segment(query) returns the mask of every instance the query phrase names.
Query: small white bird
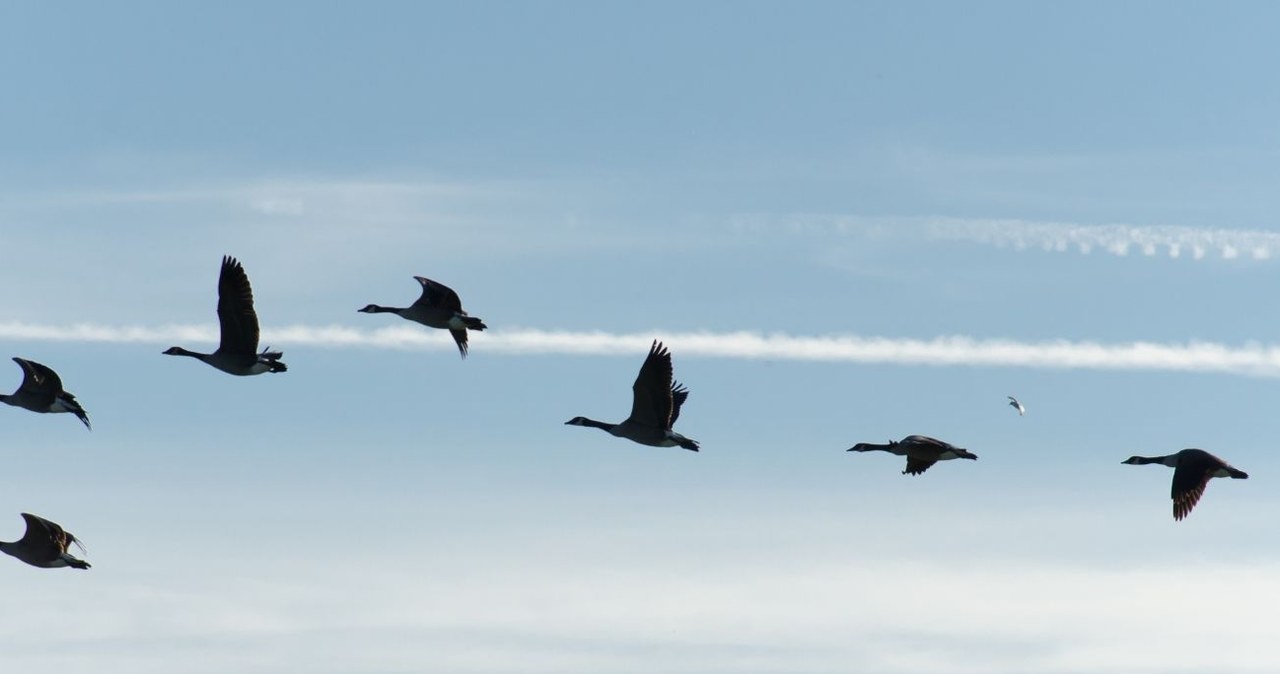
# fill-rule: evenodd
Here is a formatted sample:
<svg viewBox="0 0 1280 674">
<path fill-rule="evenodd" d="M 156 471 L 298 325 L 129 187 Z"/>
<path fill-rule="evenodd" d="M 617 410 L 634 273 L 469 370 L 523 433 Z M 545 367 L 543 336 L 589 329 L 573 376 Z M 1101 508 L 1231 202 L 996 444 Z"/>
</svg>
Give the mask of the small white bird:
<svg viewBox="0 0 1280 674">
<path fill-rule="evenodd" d="M 1023 416 L 1025 413 L 1025 408 L 1017 399 L 1012 396 L 1007 396 L 1009 400 L 1008 404 L 1012 407 L 1016 409 L 1020 416 Z"/>
</svg>

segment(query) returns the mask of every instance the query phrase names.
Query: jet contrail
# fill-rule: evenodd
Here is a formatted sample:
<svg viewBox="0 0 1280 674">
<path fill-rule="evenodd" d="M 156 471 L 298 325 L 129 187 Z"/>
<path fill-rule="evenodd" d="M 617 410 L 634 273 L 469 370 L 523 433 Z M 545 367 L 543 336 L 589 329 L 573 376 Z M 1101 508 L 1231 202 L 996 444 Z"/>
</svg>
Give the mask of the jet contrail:
<svg viewBox="0 0 1280 674">
<path fill-rule="evenodd" d="M 1132 370 L 1194 372 L 1269 377 L 1280 377 L 1280 346 L 1249 343 L 1238 347 L 1206 342 L 1171 343 L 1135 342 L 1109 344 L 1066 340 L 1028 341 L 951 336 L 922 339 L 850 335 L 807 336 L 754 332 L 674 332 L 658 331 L 626 334 L 528 329 L 489 330 L 472 335 L 477 353 L 606 355 L 631 354 L 644 351 L 653 338 L 663 339 L 682 356 L 944 366 L 988 366 L 1057 369 Z M 263 329 L 262 342 L 276 348 L 295 346 L 449 351 L 455 348 L 445 332 L 402 326 L 367 329 L 338 326 L 298 325 Z M 12 341 L 47 341 L 151 344 L 216 343 L 219 331 L 214 325 L 112 326 L 94 324 L 52 325 L 9 322 L 0 324 L 0 339 Z"/>
</svg>

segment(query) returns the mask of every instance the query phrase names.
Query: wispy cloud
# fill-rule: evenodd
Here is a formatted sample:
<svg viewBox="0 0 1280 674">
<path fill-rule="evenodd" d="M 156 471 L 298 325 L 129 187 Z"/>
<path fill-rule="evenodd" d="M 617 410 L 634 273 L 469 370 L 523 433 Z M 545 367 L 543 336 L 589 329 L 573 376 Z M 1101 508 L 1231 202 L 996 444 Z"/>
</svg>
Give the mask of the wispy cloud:
<svg viewBox="0 0 1280 674">
<path fill-rule="evenodd" d="M 938 217 L 914 218 L 879 218 L 845 215 L 799 214 L 788 216 L 739 216 L 731 222 L 738 231 L 760 231 L 767 228 L 780 228 L 793 233 L 859 235 L 881 237 L 918 237 L 930 240 L 965 241 L 1018 250 L 1036 250 L 1090 254 L 1096 251 L 1118 256 L 1139 255 L 1175 258 L 1238 260 L 1270 260 L 1280 254 L 1280 233 L 1262 230 L 1119 224 L 1093 225 L 1013 219 L 973 219 Z"/>
<path fill-rule="evenodd" d="M 526 329 L 481 332 L 473 337 L 473 348 L 497 353 L 598 355 L 633 354 L 658 336 L 687 356 L 944 366 L 989 366 L 1067 369 L 1174 371 L 1273 377 L 1280 376 L 1280 346 L 1253 343 L 1237 346 L 1206 342 L 1173 343 L 1135 342 L 1109 344 L 1084 341 L 1052 340 L 1036 342 L 954 336 L 919 339 L 851 335 L 799 336 L 744 331 L 671 333 L 660 331 L 627 334 Z M 334 325 L 328 326 L 296 325 L 263 329 L 263 341 L 277 347 L 292 345 L 332 348 L 365 348 L 452 351 L 455 347 L 444 333 L 407 326 L 365 329 Z M 93 324 L 51 325 L 10 322 L 0 324 L 0 339 L 88 342 L 169 344 L 218 341 L 218 329 L 213 325 L 113 326 Z"/>
</svg>

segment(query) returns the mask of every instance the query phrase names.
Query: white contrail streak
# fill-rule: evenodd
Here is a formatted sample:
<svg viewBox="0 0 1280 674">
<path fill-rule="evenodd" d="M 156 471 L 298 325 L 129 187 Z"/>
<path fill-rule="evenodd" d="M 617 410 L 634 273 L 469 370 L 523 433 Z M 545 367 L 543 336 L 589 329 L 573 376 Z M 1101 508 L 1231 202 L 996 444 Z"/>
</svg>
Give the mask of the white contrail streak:
<svg viewBox="0 0 1280 674">
<path fill-rule="evenodd" d="M 843 335 L 807 337 L 753 332 L 711 332 L 667 333 L 659 331 L 629 334 L 520 329 L 472 333 L 473 349 L 496 353 L 521 354 L 629 355 L 644 350 L 655 337 L 663 339 L 683 356 L 945 366 L 990 366 L 1068 369 L 1172 371 L 1280 377 L 1280 347 L 1253 343 L 1237 346 L 1201 342 L 1179 343 L 1134 342 L 1111 344 L 1057 340 L 1033 342 L 953 336 L 919 339 Z M 341 326 L 292 326 L 263 330 L 263 343 L 278 348 L 297 346 L 451 351 L 456 347 L 444 332 L 407 327 L 363 329 Z M 216 342 L 219 330 L 213 325 L 126 326 L 122 327 L 87 324 L 64 326 L 9 322 L 0 324 L 0 339 L 14 341 L 47 341 L 166 344 Z"/>
</svg>

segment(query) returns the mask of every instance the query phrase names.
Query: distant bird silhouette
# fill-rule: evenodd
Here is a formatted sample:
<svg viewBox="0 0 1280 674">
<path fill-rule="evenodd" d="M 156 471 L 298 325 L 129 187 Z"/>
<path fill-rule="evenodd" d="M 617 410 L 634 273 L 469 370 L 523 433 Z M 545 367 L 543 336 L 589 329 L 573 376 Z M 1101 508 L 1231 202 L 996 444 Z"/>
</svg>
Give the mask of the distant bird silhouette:
<svg viewBox="0 0 1280 674">
<path fill-rule="evenodd" d="M 1181 520 L 1189 514 L 1203 494 L 1210 479 L 1216 477 L 1228 477 L 1238 479 L 1248 479 L 1248 474 L 1228 464 L 1221 459 L 1200 448 L 1188 448 L 1169 455 L 1152 457 L 1134 456 L 1121 462 L 1125 464 L 1140 465 L 1157 463 L 1175 468 L 1170 492 L 1173 503 L 1173 513 L 1175 520 Z"/>
<path fill-rule="evenodd" d="M 1023 416 L 1025 413 L 1025 408 L 1015 397 L 1011 396 L 1007 396 L 1010 402 L 1008 404 L 1017 410 L 1020 416 Z"/>
<path fill-rule="evenodd" d="M 265 349 L 261 352 L 257 351 L 259 339 L 259 322 L 255 311 L 251 286 L 242 265 L 233 257 L 224 255 L 219 278 L 217 314 L 220 326 L 220 345 L 214 352 L 209 354 L 193 352 L 177 346 L 167 349 L 164 354 L 194 357 L 222 371 L 239 376 L 255 375 L 267 372 L 285 372 L 288 368 L 281 360 L 282 352 Z"/>
<path fill-rule="evenodd" d="M 566 425 L 588 426 L 604 430 L 615 436 L 625 438 L 644 445 L 663 447 L 679 446 L 687 450 L 699 451 L 699 443 L 671 430 L 689 393 L 686 388 L 673 381 L 673 367 L 670 353 L 662 343 L 655 339 L 633 385 L 633 406 L 630 416 L 619 424 L 611 424 L 579 416 L 567 421 Z"/>
<path fill-rule="evenodd" d="M 15 542 L 0 542 L 0 550 L 30 565 L 43 568 L 53 568 L 70 567 L 78 569 L 89 569 L 91 565 L 70 555 L 67 550 L 73 542 L 84 553 L 84 547 L 78 539 L 59 525 L 41 517 L 27 513 L 20 514 L 26 522 L 26 530 L 22 538 Z"/>
<path fill-rule="evenodd" d="M 920 435 L 910 435 L 899 441 L 891 441 L 887 444 L 859 443 L 846 451 L 866 452 L 871 451 L 883 451 L 908 458 L 903 474 L 919 475 L 924 472 L 937 461 L 959 458 L 977 460 L 977 456 L 965 449 L 954 446 L 948 443 L 931 437 Z"/>
<path fill-rule="evenodd" d="M 14 356 L 13 361 L 18 363 L 23 371 L 24 378 L 18 389 L 12 395 L 0 395 L 0 402 L 41 413 L 74 413 L 88 429 L 92 428 L 86 412 L 76 400 L 74 395 L 64 390 L 59 376 L 50 368 L 39 363 Z"/>
<path fill-rule="evenodd" d="M 448 330 L 456 343 L 462 357 L 466 358 L 468 351 L 468 337 L 467 330 L 484 330 L 488 327 L 479 318 L 470 316 L 464 311 L 458 294 L 449 287 L 421 276 L 414 276 L 422 287 L 422 294 L 413 304 L 406 308 L 385 307 L 375 304 L 370 304 L 357 311 L 365 313 L 394 313 L 405 319 L 419 323 L 428 327 Z"/>
</svg>

